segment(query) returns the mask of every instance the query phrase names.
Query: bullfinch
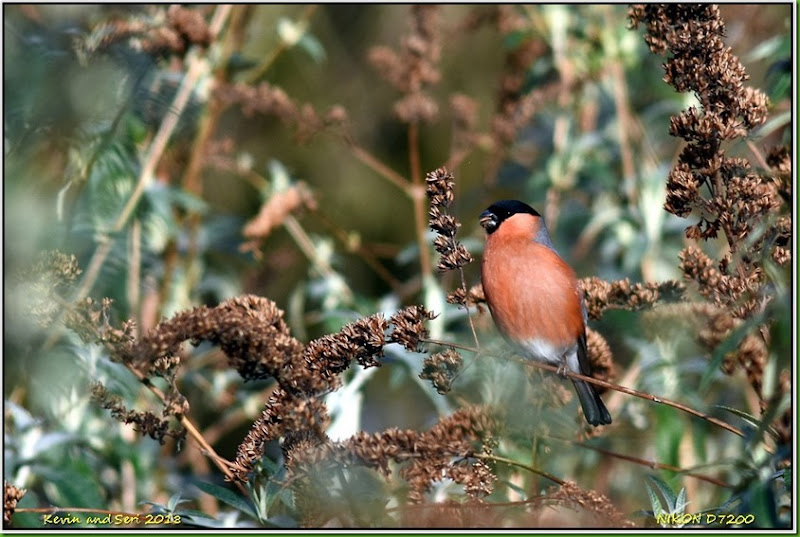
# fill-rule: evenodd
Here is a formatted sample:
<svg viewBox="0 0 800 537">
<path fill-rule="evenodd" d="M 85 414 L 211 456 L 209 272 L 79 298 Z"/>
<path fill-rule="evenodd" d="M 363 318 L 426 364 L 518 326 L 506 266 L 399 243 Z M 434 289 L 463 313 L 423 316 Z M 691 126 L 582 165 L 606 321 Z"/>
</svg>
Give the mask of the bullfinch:
<svg viewBox="0 0 800 537">
<path fill-rule="evenodd" d="M 486 242 L 481 268 L 482 287 L 493 319 L 500 332 L 528 358 L 587 376 L 591 376 L 591 367 L 588 359 L 585 328 L 587 316 L 581 292 L 574 272 L 554 249 L 541 215 L 527 204 L 514 200 L 503 200 L 493 204 L 480 214 L 480 223 L 486 232 Z M 612 423 L 611 416 L 592 384 L 572 378 L 587 422 L 593 426 Z"/>
</svg>

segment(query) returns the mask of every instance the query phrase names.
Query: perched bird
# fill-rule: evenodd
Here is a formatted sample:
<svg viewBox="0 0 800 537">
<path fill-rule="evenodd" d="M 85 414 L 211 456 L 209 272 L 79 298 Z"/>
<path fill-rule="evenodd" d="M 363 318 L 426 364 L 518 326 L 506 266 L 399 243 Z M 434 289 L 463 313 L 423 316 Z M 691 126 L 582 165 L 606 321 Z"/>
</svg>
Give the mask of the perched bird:
<svg viewBox="0 0 800 537">
<path fill-rule="evenodd" d="M 483 290 L 494 321 L 501 333 L 518 348 L 525 357 L 587 376 L 591 375 L 591 368 L 588 360 L 585 329 L 586 311 L 575 274 L 554 249 L 541 215 L 527 204 L 514 200 L 502 200 L 488 207 L 480 216 L 480 223 L 487 235 L 481 270 Z M 594 426 L 611 423 L 611 416 L 592 385 L 581 380 L 571 379 L 575 387 L 587 422 Z"/>
</svg>

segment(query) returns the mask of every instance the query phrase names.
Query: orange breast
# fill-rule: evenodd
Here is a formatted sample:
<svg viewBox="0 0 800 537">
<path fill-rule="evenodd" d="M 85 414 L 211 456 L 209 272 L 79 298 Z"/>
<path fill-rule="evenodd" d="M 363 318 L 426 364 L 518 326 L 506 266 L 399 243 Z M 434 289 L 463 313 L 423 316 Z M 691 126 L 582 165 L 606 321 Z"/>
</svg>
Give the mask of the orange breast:
<svg viewBox="0 0 800 537">
<path fill-rule="evenodd" d="M 580 304 L 579 291 L 573 270 L 552 250 L 533 241 L 530 234 L 503 233 L 505 224 L 488 238 L 482 264 L 482 281 L 485 294 L 494 320 L 500 331 L 511 340 L 518 342 L 533 339 L 543 339 L 555 345 L 572 346 L 585 329 Z"/>
</svg>

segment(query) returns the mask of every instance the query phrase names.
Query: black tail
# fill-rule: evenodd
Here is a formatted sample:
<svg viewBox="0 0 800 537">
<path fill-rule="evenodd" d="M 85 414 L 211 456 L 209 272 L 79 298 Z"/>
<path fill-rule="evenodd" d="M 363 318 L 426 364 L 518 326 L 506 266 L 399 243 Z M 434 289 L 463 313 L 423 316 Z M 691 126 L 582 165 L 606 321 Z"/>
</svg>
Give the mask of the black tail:
<svg viewBox="0 0 800 537">
<path fill-rule="evenodd" d="M 610 415 L 602 400 L 595 390 L 593 386 L 581 380 L 573 380 L 586 420 L 590 425 L 594 426 L 610 424 L 612 420 Z"/>
</svg>

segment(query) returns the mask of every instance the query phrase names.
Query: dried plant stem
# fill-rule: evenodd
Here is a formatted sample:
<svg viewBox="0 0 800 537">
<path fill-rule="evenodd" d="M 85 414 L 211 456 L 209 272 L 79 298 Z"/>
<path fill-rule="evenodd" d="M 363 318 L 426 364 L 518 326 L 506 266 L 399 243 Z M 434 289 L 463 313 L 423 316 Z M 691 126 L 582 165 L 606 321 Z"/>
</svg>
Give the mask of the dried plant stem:
<svg viewBox="0 0 800 537">
<path fill-rule="evenodd" d="M 212 459 L 217 466 L 226 476 L 232 480 L 232 474 L 229 468 L 230 464 L 227 460 L 217 454 L 213 448 L 205 439 L 202 434 L 185 415 L 180 415 L 180 423 L 197 442 L 208 457 Z M 126 363 L 125 367 L 160 400 L 167 405 L 168 398 L 161 389 L 151 383 L 149 378 L 130 363 Z M 92 326 L 94 333 L 94 338 L 98 341 L 102 340 L 101 336 L 96 327 Z M 103 344 L 112 352 L 114 351 L 112 342 L 104 341 Z M 247 495 L 247 492 L 241 483 L 236 482 L 237 486 L 243 494 Z M 64 301 L 61 305 L 65 312 L 71 306 Z"/>
<path fill-rule="evenodd" d="M 651 461 L 628 455 L 618 453 L 582 443 L 575 443 L 577 446 L 597 452 L 607 456 L 631 462 L 654 469 L 660 469 L 682 474 L 688 477 L 692 477 L 724 488 L 732 488 L 732 485 L 716 478 L 691 472 L 672 465 Z M 572 442 L 566 439 L 557 439 L 566 442 Z"/>
<path fill-rule="evenodd" d="M 180 422 L 187 432 L 200 446 L 203 453 L 210 458 L 229 480 L 234 481 L 242 494 L 249 496 L 246 488 L 240 483 L 234 480 L 234 477 L 229 468 L 230 462 L 218 455 L 211 445 L 205 439 L 202 434 L 186 416 L 180 416 Z M 166 403 L 167 398 L 161 390 L 148 381 L 144 375 L 135 368 L 128 366 L 129 370 L 158 397 L 161 401 Z"/>
<path fill-rule="evenodd" d="M 770 167 L 762 153 L 750 139 L 746 139 L 745 142 L 760 167 L 764 170 L 770 169 Z"/>
<path fill-rule="evenodd" d="M 353 246 L 350 241 L 348 233 L 334 222 L 323 214 L 321 210 L 317 210 L 314 214 L 336 237 L 341 243 L 345 245 L 346 250 L 357 255 L 387 284 L 391 287 L 395 293 L 399 292 L 402 287 L 402 283 L 387 269 L 379 262 L 377 258 L 371 251 L 360 244 Z"/>
<path fill-rule="evenodd" d="M 520 358 L 513 359 L 525 366 L 532 366 L 574 379 L 582 380 L 596 385 L 675 408 L 722 428 L 741 437 L 745 437 L 744 433 L 739 429 L 717 418 L 696 410 L 681 403 L 649 394 L 636 390 L 569 371 L 562 371 L 556 366 Z M 477 353 L 483 352 L 480 349 L 438 340 L 424 339 L 425 342 L 448 346 Z"/>
<path fill-rule="evenodd" d="M 419 146 L 419 125 L 415 122 L 410 122 L 408 132 L 409 160 L 412 182 L 411 194 L 414 210 L 415 227 L 419 251 L 420 264 L 424 287 L 432 273 L 432 268 L 429 249 L 427 241 L 427 233 L 428 221 L 426 207 L 427 198 L 420 165 Z"/>
<path fill-rule="evenodd" d="M 420 264 L 423 286 L 426 287 L 427 280 L 432 276 L 432 268 L 429 248 L 427 238 L 427 217 L 425 205 L 426 199 L 425 190 L 424 186 L 415 184 L 413 188 L 413 194 L 414 216 L 417 240 L 419 251 Z"/>
<path fill-rule="evenodd" d="M 467 351 L 472 352 L 478 354 L 482 354 L 482 352 L 479 348 L 455 343 L 436 339 L 427 338 L 422 340 L 424 342 L 442 346 L 446 347 L 450 347 Z"/>
<path fill-rule="evenodd" d="M 629 105 L 629 101 L 624 71 L 621 61 L 616 60 L 609 63 L 609 71 L 615 87 L 613 94 L 617 115 L 617 130 L 619 141 L 620 156 L 622 167 L 623 183 L 628 202 L 632 204 L 636 202 L 637 197 L 636 186 L 636 168 L 630 142 L 631 138 L 631 126 L 633 122 Z"/>
<path fill-rule="evenodd" d="M 208 142 L 215 130 L 221 116 L 227 107 L 226 104 L 217 99 L 211 99 L 206 108 L 206 111 L 200 119 L 197 133 L 183 179 L 183 186 L 186 191 L 194 195 L 202 195 L 202 184 L 200 180 L 200 175 L 207 153 L 206 149 Z"/>
<path fill-rule="evenodd" d="M 205 70 L 205 61 L 198 57 L 190 55 L 188 59 L 188 69 L 168 110 L 169 110 L 161 124 L 146 155 L 135 189 L 112 227 L 112 231 L 118 231 L 122 229 L 138 203 L 147 186 L 151 183 L 155 175 L 155 169 L 178 122 L 186 106 L 197 83 Z"/>
<path fill-rule="evenodd" d="M 128 258 L 128 279 L 126 283 L 126 296 L 128 303 L 128 308 L 132 315 L 139 311 L 141 296 L 140 292 L 141 284 L 141 251 L 142 229 L 141 223 L 139 219 L 135 219 L 132 223 L 130 231 L 130 236 Z"/>
<path fill-rule="evenodd" d="M 376 172 L 382 177 L 411 197 L 414 197 L 409 188 L 409 183 L 407 179 L 384 164 L 369 152 L 357 144 L 348 137 L 345 137 L 345 143 L 355 158 Z"/>
<path fill-rule="evenodd" d="M 520 359 L 518 361 L 527 366 L 533 366 L 576 379 L 585 381 L 600 386 L 654 402 L 670 406 L 718 426 L 741 437 L 745 437 L 745 434 L 737 428 L 719 419 L 694 409 L 681 403 L 622 386 L 611 383 L 569 371 L 564 372 L 560 371 L 558 367 L 543 363 Z"/>
<path fill-rule="evenodd" d="M 473 337 L 475 343 L 475 347 L 480 351 L 480 345 L 479 341 L 472 317 L 472 313 L 469 307 L 465 305 L 466 310 L 469 324 Z M 465 292 L 468 292 L 468 288 L 466 284 L 466 279 L 464 274 L 463 267 L 459 267 L 459 272 L 461 280 L 461 285 Z"/>
<path fill-rule="evenodd" d="M 294 216 L 288 214 L 283 223 L 283 225 L 305 256 L 309 259 L 320 274 L 325 277 L 333 277 L 336 273 L 329 263 L 318 255 L 317 251 L 311 239 Z M 344 289 L 345 299 L 349 301 L 352 297 L 349 289 Z"/>
<path fill-rule="evenodd" d="M 420 168 L 418 148 L 418 128 L 416 124 L 410 124 L 409 129 L 410 161 L 412 178 L 411 182 L 387 166 L 362 147 L 356 144 L 348 137 L 344 137 L 346 143 L 353 156 L 403 191 L 412 200 L 414 214 L 416 237 L 419 250 L 420 264 L 423 284 L 432 274 L 432 266 L 427 241 L 427 231 L 426 199 L 425 186 L 422 180 Z"/>
<path fill-rule="evenodd" d="M 252 73 L 246 79 L 246 84 L 254 84 L 266 74 L 281 54 L 290 48 L 295 43 L 290 43 L 282 39 L 278 46 L 273 49 L 270 54 L 262 63 L 255 67 Z M 295 26 L 303 28 L 307 26 L 308 22 L 320 5 L 308 5 L 305 9 L 299 19 L 295 22 Z"/>
<path fill-rule="evenodd" d="M 482 460 L 497 462 L 506 464 L 524 469 L 554 482 L 560 485 L 564 485 L 565 481 L 544 471 L 517 461 L 500 456 L 485 454 L 476 454 L 475 457 Z"/>
<path fill-rule="evenodd" d="M 202 197 L 202 187 L 201 174 L 206 160 L 208 144 L 216 130 L 220 120 L 228 105 L 220 100 L 211 98 L 200 119 L 187 166 L 182 180 L 184 189 L 188 192 L 198 197 Z M 196 280 L 199 276 L 198 272 L 192 268 L 196 266 L 195 261 L 200 252 L 197 241 L 197 235 L 201 220 L 199 215 L 195 213 L 190 213 L 187 218 L 189 243 L 188 250 L 183 263 L 187 277 L 185 284 L 187 289 L 194 289 L 197 284 Z M 214 76 L 215 82 L 224 82 L 227 76 L 226 67 L 232 49 L 231 42 L 235 37 L 235 32 L 227 31 L 225 40 L 221 45 L 221 60 Z M 240 12 L 246 8 L 240 7 L 234 22 L 240 25 L 241 19 Z M 212 28 L 213 36 L 218 33 Z"/>
</svg>

